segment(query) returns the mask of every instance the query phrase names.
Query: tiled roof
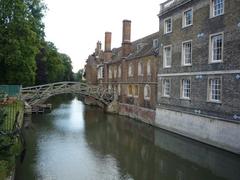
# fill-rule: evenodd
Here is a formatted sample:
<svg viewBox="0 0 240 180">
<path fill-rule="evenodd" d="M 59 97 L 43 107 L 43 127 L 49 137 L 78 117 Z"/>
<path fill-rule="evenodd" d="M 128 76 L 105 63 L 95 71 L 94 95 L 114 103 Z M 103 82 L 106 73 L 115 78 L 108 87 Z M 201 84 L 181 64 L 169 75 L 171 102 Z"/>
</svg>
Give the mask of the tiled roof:
<svg viewBox="0 0 240 180">
<path fill-rule="evenodd" d="M 157 32 L 152 34 L 137 40 L 132 42 L 132 51 L 126 59 L 126 60 L 130 60 L 136 58 L 148 56 L 153 55 L 158 55 L 158 52 L 159 48 L 154 48 L 153 45 L 153 41 L 154 39 L 158 39 L 159 41 L 159 32 Z M 112 49 L 112 54 L 113 52 L 112 59 L 112 60 L 107 63 L 109 64 L 118 62 L 122 60 L 121 50 L 122 48 L 120 47 L 118 48 L 116 48 Z"/>
</svg>

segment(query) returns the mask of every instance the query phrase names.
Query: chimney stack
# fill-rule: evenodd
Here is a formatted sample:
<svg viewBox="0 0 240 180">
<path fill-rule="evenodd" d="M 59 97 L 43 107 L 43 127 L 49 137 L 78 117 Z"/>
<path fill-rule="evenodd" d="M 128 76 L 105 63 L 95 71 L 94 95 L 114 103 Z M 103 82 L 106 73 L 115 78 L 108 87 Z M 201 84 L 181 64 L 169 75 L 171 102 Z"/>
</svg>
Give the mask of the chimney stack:
<svg viewBox="0 0 240 180">
<path fill-rule="evenodd" d="M 112 33 L 110 32 L 105 32 L 105 46 L 104 57 L 104 61 L 108 61 L 111 60 L 112 56 L 111 45 L 111 39 Z"/>
<path fill-rule="evenodd" d="M 122 57 L 126 57 L 130 54 L 131 50 L 131 21 L 129 20 L 123 20 L 123 27 L 122 42 Z"/>
<path fill-rule="evenodd" d="M 102 45 L 100 41 L 98 41 L 96 45 L 95 53 L 97 57 L 100 53 L 101 49 L 101 47 Z"/>
</svg>

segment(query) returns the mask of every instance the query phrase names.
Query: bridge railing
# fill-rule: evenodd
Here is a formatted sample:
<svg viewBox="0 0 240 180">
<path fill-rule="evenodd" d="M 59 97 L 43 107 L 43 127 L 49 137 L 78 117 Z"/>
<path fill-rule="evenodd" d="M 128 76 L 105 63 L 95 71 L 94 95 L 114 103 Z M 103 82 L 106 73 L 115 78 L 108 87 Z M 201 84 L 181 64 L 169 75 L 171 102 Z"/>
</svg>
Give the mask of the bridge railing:
<svg viewBox="0 0 240 180">
<path fill-rule="evenodd" d="M 22 99 L 23 99 L 29 102 L 29 104 L 35 104 L 41 102 L 39 101 L 44 101 L 48 98 L 54 95 L 66 93 L 77 93 L 82 94 L 87 96 L 91 96 L 101 101 L 106 104 L 112 101 L 114 97 L 114 92 L 101 86 L 96 86 L 78 82 L 59 82 L 55 83 L 49 84 L 34 86 L 30 87 L 22 88 Z"/>
</svg>

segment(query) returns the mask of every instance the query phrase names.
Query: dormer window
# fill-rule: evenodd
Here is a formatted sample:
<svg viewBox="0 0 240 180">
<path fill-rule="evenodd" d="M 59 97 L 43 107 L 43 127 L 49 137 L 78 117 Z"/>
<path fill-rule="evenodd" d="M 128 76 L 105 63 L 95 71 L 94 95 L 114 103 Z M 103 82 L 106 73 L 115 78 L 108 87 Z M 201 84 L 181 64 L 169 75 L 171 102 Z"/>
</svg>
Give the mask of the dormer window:
<svg viewBox="0 0 240 180">
<path fill-rule="evenodd" d="M 154 39 L 153 42 L 153 48 L 158 48 L 159 46 L 159 40 L 158 39 Z"/>
</svg>

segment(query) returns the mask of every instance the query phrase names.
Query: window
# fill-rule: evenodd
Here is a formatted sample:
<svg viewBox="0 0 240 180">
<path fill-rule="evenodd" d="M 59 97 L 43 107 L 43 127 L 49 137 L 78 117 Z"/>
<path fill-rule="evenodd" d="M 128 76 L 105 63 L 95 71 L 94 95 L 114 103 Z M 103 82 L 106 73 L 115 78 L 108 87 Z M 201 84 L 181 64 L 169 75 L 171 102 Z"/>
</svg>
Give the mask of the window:
<svg viewBox="0 0 240 180">
<path fill-rule="evenodd" d="M 134 97 L 138 97 L 139 90 L 138 85 L 134 85 L 133 91 L 134 89 L 133 93 Z"/>
<path fill-rule="evenodd" d="M 132 96 L 133 94 L 132 85 L 128 85 L 128 96 Z"/>
<path fill-rule="evenodd" d="M 109 79 L 113 78 L 112 77 L 112 69 L 113 68 L 109 67 Z"/>
<path fill-rule="evenodd" d="M 211 8 L 210 15 L 212 17 L 214 17 L 224 14 L 224 0 L 209 0 L 211 1 L 210 8 Z"/>
<path fill-rule="evenodd" d="M 117 76 L 117 68 L 118 67 L 114 66 L 114 78 L 118 77 Z"/>
<path fill-rule="evenodd" d="M 209 92 L 208 90 L 209 96 L 209 100 L 215 102 L 221 102 L 221 91 L 222 85 L 221 78 L 209 78 L 208 86 Z"/>
<path fill-rule="evenodd" d="M 223 33 L 218 33 L 220 34 L 211 35 L 210 38 L 210 62 L 213 63 L 218 62 L 222 62 L 223 58 Z"/>
<path fill-rule="evenodd" d="M 150 99 L 151 89 L 149 85 L 145 85 L 144 88 L 144 98 L 145 100 L 149 100 Z"/>
<path fill-rule="evenodd" d="M 147 75 L 151 75 L 151 66 L 150 59 L 147 63 Z"/>
<path fill-rule="evenodd" d="M 128 76 L 131 77 L 133 76 L 133 65 L 134 64 L 130 63 L 128 69 Z"/>
<path fill-rule="evenodd" d="M 172 32 L 172 18 L 168 18 L 164 20 L 164 34 L 166 34 Z"/>
<path fill-rule="evenodd" d="M 139 76 L 143 75 L 143 64 L 144 63 L 140 62 L 138 64 L 138 74 Z"/>
<path fill-rule="evenodd" d="M 158 48 L 159 46 L 159 40 L 158 39 L 154 39 L 153 42 L 153 48 Z"/>
<path fill-rule="evenodd" d="M 121 93 L 121 86 L 122 85 L 118 84 L 118 94 L 120 97 Z"/>
<path fill-rule="evenodd" d="M 181 97 L 186 99 L 190 99 L 191 85 L 191 83 L 189 79 L 185 79 L 183 80 L 182 81 L 182 90 Z"/>
<path fill-rule="evenodd" d="M 187 42 L 183 42 L 182 45 L 182 65 L 187 65 L 185 66 L 190 65 L 192 64 L 192 42 L 190 41 L 185 41 Z"/>
<path fill-rule="evenodd" d="M 118 68 L 118 77 L 121 78 L 121 65 L 119 65 Z"/>
<path fill-rule="evenodd" d="M 171 65 L 172 57 L 171 58 L 172 54 L 171 50 L 172 52 L 171 47 L 171 46 L 165 46 L 163 50 L 163 66 L 164 68 L 168 68 L 172 66 Z"/>
<path fill-rule="evenodd" d="M 170 97 L 170 80 L 168 79 L 164 79 L 163 82 L 162 86 L 163 88 L 162 87 L 163 92 L 163 96 L 168 97 Z"/>
<path fill-rule="evenodd" d="M 186 27 L 192 25 L 193 21 L 193 10 L 191 9 L 188 10 L 183 13 L 183 27 Z"/>
<path fill-rule="evenodd" d="M 102 66 L 98 68 L 98 79 L 102 79 L 104 76 L 103 75 L 104 71 L 103 73 L 103 67 Z"/>
</svg>

